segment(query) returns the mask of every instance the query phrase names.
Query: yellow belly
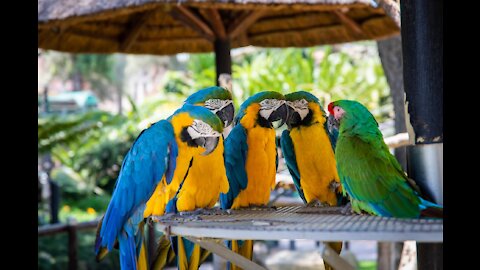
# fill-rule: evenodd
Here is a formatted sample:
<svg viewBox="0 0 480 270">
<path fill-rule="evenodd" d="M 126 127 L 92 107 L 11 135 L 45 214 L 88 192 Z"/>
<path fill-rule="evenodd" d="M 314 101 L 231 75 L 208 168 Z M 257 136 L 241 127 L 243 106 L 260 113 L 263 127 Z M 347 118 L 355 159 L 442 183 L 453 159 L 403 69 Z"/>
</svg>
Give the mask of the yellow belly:
<svg viewBox="0 0 480 270">
<path fill-rule="evenodd" d="M 337 204 L 335 190 L 330 189 L 332 181 L 340 183 L 336 167 L 335 157 L 327 134 L 322 124 L 315 124 L 311 126 L 296 128 L 291 130 L 290 135 L 292 139 L 296 155 L 297 164 L 300 174 L 300 181 L 307 203 L 315 199 L 323 203 L 327 203 L 333 206 Z"/>
<path fill-rule="evenodd" d="M 251 205 L 264 205 L 268 204 L 270 197 L 270 192 L 275 185 L 276 167 L 276 155 L 275 132 L 273 129 L 263 128 L 258 126 L 247 130 L 247 139 L 248 149 L 245 167 L 248 179 L 248 184 L 246 189 L 240 192 L 233 202 L 232 209 L 235 209 L 241 207 L 247 207 Z"/>
<path fill-rule="evenodd" d="M 194 157 L 192 165 L 180 191 L 177 202 L 177 209 L 180 211 L 192 211 L 198 208 L 208 208 L 213 207 L 219 198 L 220 192 L 227 193 L 229 188 L 228 180 L 227 180 L 223 154 L 224 150 L 223 141 L 221 137 L 217 147 L 213 152 L 206 156 L 198 156 Z"/>
<path fill-rule="evenodd" d="M 181 142 L 176 142 L 179 146 L 179 153 L 176 160 L 176 165 L 175 170 L 173 174 L 172 181 L 167 185 L 164 176 L 157 186 L 155 190 L 149 199 L 146 204 L 146 208 L 144 212 L 144 217 L 147 217 L 151 215 L 163 215 L 164 213 L 166 204 L 174 197 L 189 168 L 190 162 L 193 156 L 197 156 L 203 150 L 199 148 L 188 147 L 185 143 Z"/>
</svg>

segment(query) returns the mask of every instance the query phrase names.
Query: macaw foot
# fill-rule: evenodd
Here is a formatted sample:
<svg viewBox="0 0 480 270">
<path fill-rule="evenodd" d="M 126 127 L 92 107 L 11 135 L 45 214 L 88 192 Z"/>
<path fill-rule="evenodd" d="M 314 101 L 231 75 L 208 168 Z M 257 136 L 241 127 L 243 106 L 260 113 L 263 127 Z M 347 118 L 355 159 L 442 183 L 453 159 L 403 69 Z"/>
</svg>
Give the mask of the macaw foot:
<svg viewBox="0 0 480 270">
<path fill-rule="evenodd" d="M 328 207 L 330 206 L 326 203 L 323 203 L 318 200 L 319 199 L 315 199 L 306 204 L 306 207 Z"/>
<path fill-rule="evenodd" d="M 338 182 L 334 180 L 333 180 L 329 183 L 328 188 L 331 190 L 329 191 L 336 192 L 337 190 L 340 186 L 340 182 Z"/>
<path fill-rule="evenodd" d="M 249 205 L 251 206 L 246 209 L 257 210 L 268 210 L 273 211 L 277 210 L 277 207 L 273 205 L 259 205 L 251 204 L 253 205 Z"/>
<path fill-rule="evenodd" d="M 353 211 L 351 203 L 352 202 L 348 202 L 342 209 L 340 212 L 342 213 L 340 214 L 347 215 L 352 215 L 357 214 Z"/>
<path fill-rule="evenodd" d="M 231 214 L 231 210 L 229 209 L 225 210 L 217 207 L 212 207 L 214 208 L 200 208 L 195 210 L 194 212 L 196 212 L 200 215 L 227 215 Z"/>
<path fill-rule="evenodd" d="M 164 221 L 176 219 L 174 218 L 178 216 L 177 215 L 176 213 L 166 213 L 160 216 L 152 216 L 148 218 L 149 222 L 153 222 Z"/>
</svg>

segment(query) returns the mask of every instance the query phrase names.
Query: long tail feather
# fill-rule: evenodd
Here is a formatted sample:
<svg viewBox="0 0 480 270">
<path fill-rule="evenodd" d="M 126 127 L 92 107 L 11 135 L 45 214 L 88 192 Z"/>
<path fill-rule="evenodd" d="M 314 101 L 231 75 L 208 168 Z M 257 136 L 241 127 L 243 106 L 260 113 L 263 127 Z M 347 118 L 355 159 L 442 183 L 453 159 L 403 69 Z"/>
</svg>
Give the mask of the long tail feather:
<svg viewBox="0 0 480 270">
<path fill-rule="evenodd" d="M 122 270 L 131 270 L 129 269 L 137 270 L 137 265 L 135 245 L 135 240 L 133 236 L 128 236 L 124 231 L 119 237 L 119 247 L 120 265 Z"/>
<path fill-rule="evenodd" d="M 250 260 L 252 260 L 253 256 L 253 245 L 254 241 L 252 240 L 243 240 L 239 241 L 237 240 L 233 240 L 227 242 L 228 247 L 230 247 L 232 251 L 237 253 L 245 257 Z M 229 262 L 227 262 L 227 269 L 235 270 L 239 270 L 243 268 L 241 268 Z"/>
<path fill-rule="evenodd" d="M 207 260 L 207 259 L 211 253 L 211 252 L 202 248 L 201 248 L 199 264 L 200 265 Z"/>
<path fill-rule="evenodd" d="M 99 262 L 107 255 L 109 251 L 108 251 L 107 247 L 105 247 L 101 246 L 102 238 L 100 235 L 100 232 L 101 230 L 104 217 L 105 216 L 102 216 L 97 225 L 96 232 L 95 247 L 96 257 L 96 261 Z M 118 246 L 118 241 L 117 244 Z"/>
<path fill-rule="evenodd" d="M 151 267 L 151 270 L 159 270 L 164 269 L 166 265 L 172 263 L 175 257 L 175 254 L 172 248 L 172 245 L 169 239 L 169 238 L 164 235 L 162 235 L 158 243 L 158 246 L 155 257 L 153 260 Z"/>
<path fill-rule="evenodd" d="M 177 266 L 179 270 L 195 270 L 199 268 L 200 252 L 200 246 L 196 245 L 193 243 L 179 236 L 178 235 L 177 258 Z"/>
<path fill-rule="evenodd" d="M 137 262 L 137 269 L 140 270 L 148 270 L 148 260 L 147 256 L 146 251 L 145 241 L 142 241 L 142 244 L 140 248 L 140 251 Z"/>
</svg>

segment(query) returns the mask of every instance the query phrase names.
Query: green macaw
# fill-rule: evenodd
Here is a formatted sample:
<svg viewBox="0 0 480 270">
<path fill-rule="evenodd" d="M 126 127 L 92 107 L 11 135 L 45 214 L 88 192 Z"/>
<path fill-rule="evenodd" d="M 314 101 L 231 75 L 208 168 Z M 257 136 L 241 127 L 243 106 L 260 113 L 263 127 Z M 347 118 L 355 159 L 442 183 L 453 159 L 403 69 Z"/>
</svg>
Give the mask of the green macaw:
<svg viewBox="0 0 480 270">
<path fill-rule="evenodd" d="M 329 120 L 339 131 L 335 155 L 339 175 L 343 188 L 343 192 L 350 196 L 352 210 L 357 213 L 364 211 L 371 214 L 380 216 L 406 218 L 431 217 L 443 218 L 443 206 L 434 203 L 421 198 L 419 189 L 413 181 L 409 179 L 396 159 L 390 152 L 378 127 L 378 123 L 366 107 L 358 102 L 350 100 L 339 100 L 328 104 Z"/>
</svg>

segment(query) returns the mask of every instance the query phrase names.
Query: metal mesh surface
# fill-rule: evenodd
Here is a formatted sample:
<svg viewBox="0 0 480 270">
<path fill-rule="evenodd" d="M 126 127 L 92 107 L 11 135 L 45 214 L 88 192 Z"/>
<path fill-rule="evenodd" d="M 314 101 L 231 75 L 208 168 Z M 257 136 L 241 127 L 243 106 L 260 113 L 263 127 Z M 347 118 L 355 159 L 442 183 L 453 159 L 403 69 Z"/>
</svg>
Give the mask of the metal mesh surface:
<svg viewBox="0 0 480 270">
<path fill-rule="evenodd" d="M 186 216 L 154 217 L 153 219 L 163 231 L 178 235 L 231 239 L 259 239 L 268 240 L 291 239 L 307 239 L 325 241 L 368 240 L 385 241 L 399 241 L 414 240 L 420 242 L 443 242 L 443 219 L 409 219 L 391 218 L 363 215 L 344 215 L 339 212 L 340 208 L 334 207 L 318 208 L 299 206 L 286 206 L 275 209 L 255 209 L 235 210 L 230 214 L 200 215 Z"/>
</svg>

